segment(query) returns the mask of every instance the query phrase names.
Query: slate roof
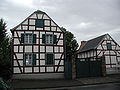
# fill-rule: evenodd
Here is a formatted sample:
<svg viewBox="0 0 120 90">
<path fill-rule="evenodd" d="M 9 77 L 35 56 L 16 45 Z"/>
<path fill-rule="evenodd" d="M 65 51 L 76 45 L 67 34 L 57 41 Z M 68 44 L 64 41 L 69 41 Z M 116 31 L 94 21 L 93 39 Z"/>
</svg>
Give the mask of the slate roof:
<svg viewBox="0 0 120 90">
<path fill-rule="evenodd" d="M 87 51 L 92 49 L 96 49 L 99 44 L 104 38 L 107 34 L 102 35 L 100 36 L 87 41 L 86 42 L 84 46 L 80 49 L 79 48 L 78 53 L 81 52 Z"/>
</svg>

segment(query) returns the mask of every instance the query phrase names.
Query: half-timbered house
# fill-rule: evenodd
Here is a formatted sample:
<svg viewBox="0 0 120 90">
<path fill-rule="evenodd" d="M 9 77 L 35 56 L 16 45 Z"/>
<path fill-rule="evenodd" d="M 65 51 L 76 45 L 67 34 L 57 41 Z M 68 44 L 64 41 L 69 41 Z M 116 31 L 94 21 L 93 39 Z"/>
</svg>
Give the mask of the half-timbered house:
<svg viewBox="0 0 120 90">
<path fill-rule="evenodd" d="M 106 34 L 102 35 L 93 39 L 86 41 L 82 41 L 81 44 L 80 48 L 77 55 L 77 58 L 79 58 L 79 60 L 83 61 L 87 60 L 91 60 L 92 61 L 97 60 L 97 58 L 105 57 L 105 61 L 106 73 L 108 74 L 117 73 L 119 72 L 117 68 L 116 68 L 117 66 L 120 62 L 120 47 L 113 39 L 109 34 Z"/>
<path fill-rule="evenodd" d="M 46 75 L 46 77 L 64 77 L 64 61 L 65 57 L 64 48 L 64 32 L 45 12 L 38 10 L 33 13 L 21 23 L 15 27 L 16 28 L 11 29 L 13 37 L 12 56 L 12 60 L 13 74 L 14 76 L 25 75 L 39 75 L 37 76 L 44 75 L 42 76 Z M 48 75 L 50 76 L 47 76 Z"/>
</svg>

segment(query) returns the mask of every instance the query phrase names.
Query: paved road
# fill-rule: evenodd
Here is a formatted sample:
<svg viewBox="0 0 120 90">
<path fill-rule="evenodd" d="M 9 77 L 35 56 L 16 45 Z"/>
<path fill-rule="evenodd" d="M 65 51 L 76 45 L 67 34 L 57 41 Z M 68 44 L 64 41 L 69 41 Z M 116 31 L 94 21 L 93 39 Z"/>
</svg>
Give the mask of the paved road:
<svg viewBox="0 0 120 90">
<path fill-rule="evenodd" d="M 44 89 L 45 90 L 120 90 L 120 83 L 108 83 L 110 84 L 105 84 L 93 85 L 83 86 L 69 87 L 56 88 Z M 38 90 L 44 90 L 42 89 L 35 89 Z M 29 89 L 32 90 L 36 90 L 34 89 Z"/>
</svg>

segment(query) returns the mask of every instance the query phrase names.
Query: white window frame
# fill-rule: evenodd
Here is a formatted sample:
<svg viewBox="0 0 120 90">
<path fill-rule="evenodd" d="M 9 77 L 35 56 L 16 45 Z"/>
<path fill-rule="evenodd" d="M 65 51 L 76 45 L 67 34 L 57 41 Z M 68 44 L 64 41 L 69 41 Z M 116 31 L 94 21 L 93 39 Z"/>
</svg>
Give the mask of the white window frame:
<svg viewBox="0 0 120 90">
<path fill-rule="evenodd" d="M 32 58 L 34 58 L 31 56 L 34 56 L 30 53 L 25 53 L 25 65 L 28 66 L 32 66 L 33 62 Z"/>
<path fill-rule="evenodd" d="M 24 36 L 24 43 L 27 44 L 32 44 L 32 42 L 33 34 L 27 33 L 25 33 Z"/>
<path fill-rule="evenodd" d="M 46 40 L 46 44 L 53 44 L 53 34 L 46 34 L 45 38 Z"/>
</svg>

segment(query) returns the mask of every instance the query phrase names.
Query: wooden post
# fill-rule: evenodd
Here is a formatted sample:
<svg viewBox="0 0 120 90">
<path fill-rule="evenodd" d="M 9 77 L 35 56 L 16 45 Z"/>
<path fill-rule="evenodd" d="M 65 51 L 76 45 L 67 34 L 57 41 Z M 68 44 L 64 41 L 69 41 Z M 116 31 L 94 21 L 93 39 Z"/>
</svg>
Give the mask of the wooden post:
<svg viewBox="0 0 120 90">
<path fill-rule="evenodd" d="M 106 69 L 105 60 L 105 56 L 103 56 L 101 57 L 102 63 L 102 76 L 106 76 Z"/>
</svg>

